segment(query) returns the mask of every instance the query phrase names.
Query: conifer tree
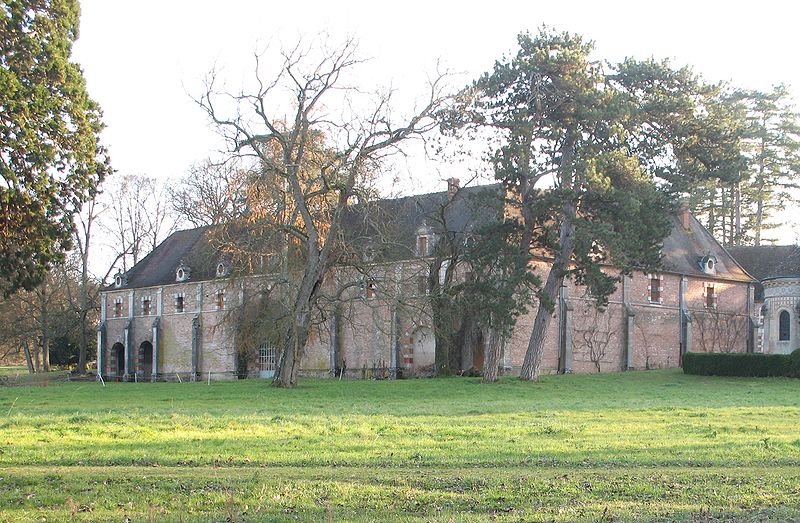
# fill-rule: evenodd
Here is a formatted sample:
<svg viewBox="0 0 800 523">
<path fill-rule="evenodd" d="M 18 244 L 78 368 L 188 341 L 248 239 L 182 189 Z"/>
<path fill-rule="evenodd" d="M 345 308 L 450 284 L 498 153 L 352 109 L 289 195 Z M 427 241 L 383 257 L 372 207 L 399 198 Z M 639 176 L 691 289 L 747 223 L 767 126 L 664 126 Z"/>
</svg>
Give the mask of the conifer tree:
<svg viewBox="0 0 800 523">
<path fill-rule="evenodd" d="M 0 225 L 0 293 L 7 295 L 20 287 L 31 289 L 42 280 L 48 268 L 63 257 L 63 253 L 69 246 L 72 217 L 91 196 L 97 185 L 110 170 L 105 150 L 99 145 L 98 134 L 102 128 L 100 108 L 88 96 L 80 67 L 69 61 L 72 44 L 78 35 L 79 7 L 76 0 L 8 0 L 0 8 L 0 149 L 0 203 L 3 219 Z"/>
<path fill-rule="evenodd" d="M 538 379 L 545 337 L 558 291 L 567 276 L 588 287 L 601 306 L 615 288 L 620 276 L 603 269 L 609 264 L 621 272 L 659 267 L 661 242 L 671 229 L 669 215 L 677 196 L 711 176 L 733 178 L 739 163 L 735 131 L 719 114 L 719 89 L 702 83 L 689 69 L 674 70 L 667 62 L 627 60 L 612 66 L 591 59 L 593 45 L 572 34 L 552 32 L 545 28 L 536 35 L 519 35 L 519 49 L 515 57 L 498 61 L 493 68 L 462 93 L 462 108 L 443 115 L 443 129 L 452 131 L 480 127 L 494 130 L 502 145 L 492 155 L 495 177 L 502 182 L 517 206 L 524 226 L 520 247 L 524 252 L 551 260 L 522 369 L 522 379 Z"/>
</svg>

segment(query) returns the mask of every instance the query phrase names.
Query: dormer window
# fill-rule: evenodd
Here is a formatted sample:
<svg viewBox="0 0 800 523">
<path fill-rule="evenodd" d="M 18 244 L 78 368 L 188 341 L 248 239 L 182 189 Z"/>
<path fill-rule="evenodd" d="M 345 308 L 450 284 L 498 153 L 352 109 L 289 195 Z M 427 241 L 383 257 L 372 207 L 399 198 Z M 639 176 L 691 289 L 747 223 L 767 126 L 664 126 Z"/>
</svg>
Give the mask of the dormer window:
<svg viewBox="0 0 800 523">
<path fill-rule="evenodd" d="M 429 253 L 428 236 L 419 236 L 417 239 L 417 252 L 418 256 L 427 256 Z"/>
<path fill-rule="evenodd" d="M 220 261 L 217 265 L 216 270 L 216 277 L 226 277 L 230 275 L 230 268 L 229 264 L 224 261 Z"/>
<path fill-rule="evenodd" d="M 707 274 L 716 274 L 716 267 L 717 261 L 715 257 L 711 255 L 707 255 L 700 259 L 700 267 L 703 272 Z"/>
<path fill-rule="evenodd" d="M 183 282 L 189 280 L 191 274 L 191 270 L 188 266 L 183 263 L 181 263 L 176 270 L 176 282 Z"/>
<path fill-rule="evenodd" d="M 120 288 L 126 285 L 127 283 L 127 275 L 123 273 L 120 271 L 118 271 L 115 276 L 114 279 L 114 287 L 116 288 Z"/>
<path fill-rule="evenodd" d="M 377 282 L 374 280 L 368 280 L 366 287 L 366 297 L 369 301 L 375 299 L 377 291 Z"/>
<path fill-rule="evenodd" d="M 416 232 L 416 246 L 415 244 L 416 255 L 420 257 L 425 257 L 430 255 L 433 241 L 433 237 L 432 230 L 425 224 L 424 224 L 418 228 Z"/>
</svg>

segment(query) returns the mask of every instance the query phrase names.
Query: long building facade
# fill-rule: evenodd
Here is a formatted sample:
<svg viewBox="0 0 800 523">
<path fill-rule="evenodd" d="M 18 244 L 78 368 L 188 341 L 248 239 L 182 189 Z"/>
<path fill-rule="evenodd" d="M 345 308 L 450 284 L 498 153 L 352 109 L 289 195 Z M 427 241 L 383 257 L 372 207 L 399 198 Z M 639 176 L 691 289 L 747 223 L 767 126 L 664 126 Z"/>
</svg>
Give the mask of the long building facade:
<svg viewBox="0 0 800 523">
<path fill-rule="evenodd" d="M 687 210 L 674 217 L 672 233 L 663 241 L 663 270 L 651 274 L 639 272 L 624 276 L 604 310 L 597 309 L 585 289 L 568 281 L 562 289 L 546 336 L 542 372 L 597 372 L 678 367 L 686 351 L 741 352 L 759 350 L 762 337 L 759 320 L 762 311 L 753 305 L 756 282 Z M 257 295 L 270 285 L 269 273 L 242 275 L 210 245 L 211 227 L 176 232 L 125 274 L 117 274 L 114 283 L 101 292 L 101 321 L 98 330 L 98 373 L 105 379 L 144 381 L 271 377 L 279 354 L 275 346 L 239 328 L 243 312 L 259 313 Z M 307 344 L 302 365 L 304 374 L 383 378 L 432 374 L 434 367 L 436 342 L 426 288 L 436 242 L 443 225 L 430 219 L 434 210 L 449 202 L 447 228 L 467 232 L 476 220 L 465 195 L 493 189 L 477 188 L 454 190 L 452 180 L 449 191 L 384 201 L 407 248 L 389 259 L 374 262 L 369 276 L 354 276 L 348 269 L 334 268 L 325 283 L 333 288 L 349 278 L 360 277 L 358 284 L 348 286 L 341 302 L 317 324 Z M 501 364 L 505 373 L 518 373 L 524 359 L 536 310 L 535 306 L 518 321 L 512 335 L 503 341 Z M 462 370 L 482 370 L 484 360 L 482 334 L 462 337 L 457 360 Z M 548 260 L 533 261 L 531 268 L 546 278 Z M 465 277 L 457 266 L 457 277 Z"/>
</svg>

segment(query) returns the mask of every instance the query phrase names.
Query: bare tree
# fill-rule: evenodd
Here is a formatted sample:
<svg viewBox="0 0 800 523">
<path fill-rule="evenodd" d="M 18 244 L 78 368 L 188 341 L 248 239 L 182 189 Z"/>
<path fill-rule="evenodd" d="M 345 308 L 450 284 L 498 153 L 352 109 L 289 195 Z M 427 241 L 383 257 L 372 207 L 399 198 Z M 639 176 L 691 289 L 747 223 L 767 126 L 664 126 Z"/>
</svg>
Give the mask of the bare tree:
<svg viewBox="0 0 800 523">
<path fill-rule="evenodd" d="M 197 227 L 216 225 L 242 217 L 246 210 L 247 181 L 253 175 L 252 171 L 245 168 L 235 158 L 227 161 L 214 162 L 210 158 L 191 166 L 188 173 L 180 181 L 177 186 L 169 189 L 169 201 L 173 210 L 179 218 Z"/>
<path fill-rule="evenodd" d="M 73 243 L 73 251 L 64 264 L 59 267 L 65 279 L 70 279 L 70 271 L 78 283 L 74 293 L 70 285 L 66 287 L 68 301 L 77 317 L 79 335 L 78 340 L 79 354 L 77 371 L 81 374 L 86 373 L 88 339 L 91 328 L 90 323 L 90 317 L 99 306 L 98 299 L 100 290 L 120 259 L 124 258 L 125 252 L 118 252 L 115 259 L 109 266 L 105 274 L 99 279 L 92 278 L 89 267 L 91 248 L 97 221 L 108 208 L 101 206 L 98 201 L 98 195 L 96 194 L 84 204 L 81 212 L 76 214 L 73 220 L 71 231 Z"/>
<path fill-rule="evenodd" d="M 114 179 L 105 189 L 108 211 L 104 213 L 102 227 L 108 236 L 124 272 L 137 263 L 139 259 L 156 247 L 167 235 L 174 231 L 176 225 L 170 213 L 169 202 L 164 186 L 154 179 L 137 175 L 129 175 Z"/>
<path fill-rule="evenodd" d="M 392 112 L 390 92 L 365 101 L 358 90 L 343 84 L 342 76 L 360 63 L 351 40 L 332 50 L 323 43 L 314 49 L 298 47 L 280 53 L 281 65 L 274 75 L 267 77 L 260 70 L 260 57 L 256 56 L 256 87 L 254 92 L 234 94 L 217 91 L 215 74 L 209 75 L 205 91 L 197 101 L 237 154 L 258 159 L 264 172 L 274 181 L 267 188 L 281 197 L 268 200 L 278 206 L 268 215 L 262 215 L 262 226 L 286 237 L 286 259 L 291 249 L 298 261 L 286 269 L 282 295 L 288 314 L 278 367 L 273 384 L 289 388 L 296 384 L 302 356 L 312 323 L 312 314 L 333 260 L 333 253 L 340 238 L 345 211 L 359 195 L 366 177 L 377 170 L 387 156 L 398 151 L 406 140 L 421 136 L 436 125 L 431 115 L 447 100 L 442 93 L 441 76 L 433 80 L 423 106 L 407 118 L 398 120 Z M 315 50 L 322 54 L 316 61 L 311 56 Z"/>
</svg>

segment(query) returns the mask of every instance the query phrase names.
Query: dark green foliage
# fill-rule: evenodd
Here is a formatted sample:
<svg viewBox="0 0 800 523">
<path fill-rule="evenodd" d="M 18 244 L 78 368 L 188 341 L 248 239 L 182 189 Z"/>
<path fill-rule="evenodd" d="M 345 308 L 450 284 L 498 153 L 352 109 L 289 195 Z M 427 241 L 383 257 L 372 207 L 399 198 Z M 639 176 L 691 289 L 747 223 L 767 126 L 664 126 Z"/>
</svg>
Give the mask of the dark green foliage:
<svg viewBox="0 0 800 523">
<path fill-rule="evenodd" d="M 602 304 L 615 287 L 618 278 L 601 271 L 602 265 L 612 265 L 626 272 L 636 269 L 656 269 L 660 262 L 660 243 L 670 230 L 669 214 L 674 210 L 675 197 L 709 177 L 732 179 L 741 165 L 735 126 L 722 117 L 724 107 L 719 101 L 719 88 L 705 84 L 687 68 L 675 69 L 666 61 L 628 59 L 618 64 L 603 63 L 592 58 L 593 44 L 571 33 L 559 33 L 543 28 L 538 34 L 519 34 L 517 55 L 499 62 L 464 92 L 464 105 L 441 116 L 445 131 L 480 128 L 493 130 L 503 144 L 491 154 L 495 175 L 514 197 L 510 203 L 519 207 L 525 225 L 531 229 L 531 248 L 557 260 L 558 272 L 568 272 L 578 283 L 587 285 Z M 563 245 L 564 238 L 574 238 L 574 245 Z"/>
<path fill-rule="evenodd" d="M 7 295 L 20 287 L 30 289 L 42 280 L 47 270 L 69 246 L 71 218 L 96 189 L 97 185 L 110 170 L 105 150 L 98 144 L 98 135 L 102 128 L 100 108 L 88 96 L 81 70 L 77 64 L 69 62 L 72 44 L 78 33 L 79 8 L 77 0 L 9 0 L 0 9 L 0 169 L 0 209 L 4 218 L 0 230 L 0 293 Z"/>
<path fill-rule="evenodd" d="M 470 278 L 454 286 L 454 291 L 460 306 L 460 310 L 464 311 L 485 327 L 496 331 L 503 337 L 509 337 L 518 316 L 525 313 L 535 294 L 541 288 L 541 278 L 528 268 L 529 255 L 519 249 L 519 238 L 522 233 L 522 225 L 513 219 L 505 222 L 490 223 L 476 230 L 465 246 L 463 258 L 470 271 Z"/>
<path fill-rule="evenodd" d="M 800 349 L 796 349 L 791 353 L 789 358 L 790 362 L 789 364 L 790 368 L 789 372 L 792 377 L 800 378 Z"/>
<path fill-rule="evenodd" d="M 800 361 L 800 351 L 796 351 L 791 355 L 742 353 L 703 353 L 689 352 L 683 355 L 683 370 L 687 374 L 726 376 L 757 377 L 779 377 L 792 375 L 792 360 Z"/>
<path fill-rule="evenodd" d="M 59 336 L 51 341 L 50 350 L 50 365 L 74 365 L 78 364 L 79 354 L 78 340 L 73 337 L 67 336 Z M 87 356 L 90 359 L 94 358 L 95 354 L 94 346 L 90 346 Z"/>
<path fill-rule="evenodd" d="M 785 85 L 776 85 L 770 92 L 749 91 L 730 89 L 719 97 L 720 112 L 736 135 L 742 160 L 736 172 L 722 180 L 707 180 L 692 187 L 691 206 L 707 228 L 726 245 L 759 245 L 766 240 L 775 240 L 765 235 L 782 224 L 776 221 L 777 215 L 791 199 L 790 189 L 797 187 L 800 180 L 800 117 L 793 105 L 791 92 Z"/>
</svg>

